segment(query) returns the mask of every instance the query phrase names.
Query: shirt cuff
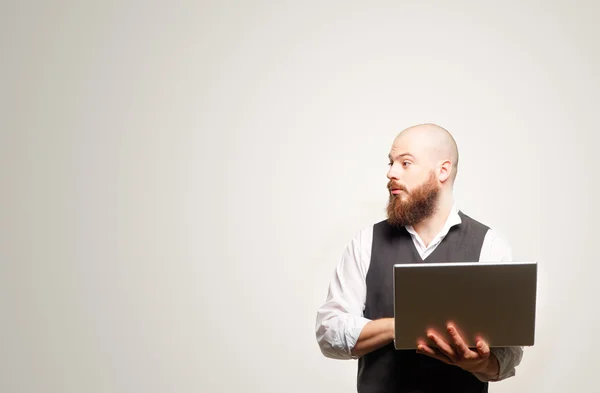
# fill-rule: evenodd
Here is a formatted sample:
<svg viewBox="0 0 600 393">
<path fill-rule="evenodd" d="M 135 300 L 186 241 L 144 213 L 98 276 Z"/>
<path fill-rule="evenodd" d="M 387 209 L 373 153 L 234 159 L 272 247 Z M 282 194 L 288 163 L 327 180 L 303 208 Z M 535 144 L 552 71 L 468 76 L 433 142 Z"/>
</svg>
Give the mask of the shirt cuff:
<svg viewBox="0 0 600 393">
<path fill-rule="evenodd" d="M 360 356 L 352 356 L 351 352 L 357 342 L 361 332 L 366 324 L 372 320 L 363 317 L 359 317 L 355 316 L 348 319 L 345 330 L 346 347 L 349 355 L 352 359 L 358 359 Z"/>
<path fill-rule="evenodd" d="M 480 381 L 485 382 L 496 382 L 513 376 L 516 374 L 514 365 L 512 361 L 512 357 L 510 352 L 511 348 L 500 347 L 491 348 L 491 353 L 498 359 L 499 367 L 499 372 L 496 377 L 490 378 L 483 374 L 477 373 L 473 373 Z"/>
</svg>

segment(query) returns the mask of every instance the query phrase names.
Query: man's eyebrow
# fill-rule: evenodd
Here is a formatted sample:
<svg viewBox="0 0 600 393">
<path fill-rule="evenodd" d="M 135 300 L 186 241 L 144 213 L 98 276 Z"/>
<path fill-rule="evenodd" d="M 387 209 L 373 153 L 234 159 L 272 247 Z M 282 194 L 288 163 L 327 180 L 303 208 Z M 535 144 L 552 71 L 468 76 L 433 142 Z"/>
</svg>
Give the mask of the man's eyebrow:
<svg viewBox="0 0 600 393">
<path fill-rule="evenodd" d="M 398 155 L 397 155 L 396 159 L 398 159 L 406 156 L 413 157 L 410 153 L 403 153 Z M 391 155 L 392 154 L 388 154 L 388 159 L 389 157 L 390 161 L 393 161 L 393 159 Z"/>
</svg>

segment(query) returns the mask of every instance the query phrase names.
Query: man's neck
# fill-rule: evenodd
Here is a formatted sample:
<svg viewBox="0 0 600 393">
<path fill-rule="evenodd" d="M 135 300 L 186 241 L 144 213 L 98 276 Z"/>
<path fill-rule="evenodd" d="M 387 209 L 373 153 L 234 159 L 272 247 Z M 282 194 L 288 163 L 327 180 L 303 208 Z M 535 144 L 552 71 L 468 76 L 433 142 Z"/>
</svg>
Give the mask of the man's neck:
<svg viewBox="0 0 600 393">
<path fill-rule="evenodd" d="M 425 245 L 427 247 L 435 237 L 442 229 L 448 218 L 453 206 L 454 201 L 451 195 L 449 196 L 440 195 L 440 198 L 438 203 L 438 207 L 435 213 L 430 217 L 413 226 L 413 227 Z"/>
</svg>

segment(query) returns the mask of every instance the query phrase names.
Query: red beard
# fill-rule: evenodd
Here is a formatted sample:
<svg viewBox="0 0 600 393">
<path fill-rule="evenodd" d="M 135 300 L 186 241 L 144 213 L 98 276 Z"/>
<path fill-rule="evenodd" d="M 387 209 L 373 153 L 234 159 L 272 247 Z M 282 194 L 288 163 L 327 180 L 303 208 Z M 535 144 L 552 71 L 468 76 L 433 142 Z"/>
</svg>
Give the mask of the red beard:
<svg viewBox="0 0 600 393">
<path fill-rule="evenodd" d="M 417 187 L 413 190 L 409 192 L 404 188 L 399 186 L 391 180 L 388 184 L 388 190 L 390 190 L 390 195 L 387 210 L 388 221 L 392 226 L 399 227 L 410 225 L 412 226 L 432 216 L 436 212 L 440 189 L 434 172 L 431 172 L 429 179 Z M 391 194 L 391 186 L 405 191 L 401 194 Z"/>
</svg>

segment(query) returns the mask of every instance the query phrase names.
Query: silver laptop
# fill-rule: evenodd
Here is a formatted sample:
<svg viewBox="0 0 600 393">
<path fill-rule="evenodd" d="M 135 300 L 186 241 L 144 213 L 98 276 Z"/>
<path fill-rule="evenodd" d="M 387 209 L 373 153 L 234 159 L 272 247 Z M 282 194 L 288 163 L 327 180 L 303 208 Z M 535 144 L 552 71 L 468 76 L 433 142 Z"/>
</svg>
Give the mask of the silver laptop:
<svg viewBox="0 0 600 393">
<path fill-rule="evenodd" d="M 450 338 L 446 329 L 446 323 L 452 320 L 468 347 L 475 347 L 478 334 L 492 347 L 513 346 L 534 346 L 536 303 L 537 275 L 537 262 L 511 262 L 493 263 L 475 262 L 453 263 L 422 263 L 415 264 L 396 264 L 393 269 L 395 333 L 394 344 L 396 349 L 416 349 L 418 341 L 422 339 L 431 346 L 436 347 L 426 336 L 427 330 L 432 327 L 449 342 Z"/>
</svg>

